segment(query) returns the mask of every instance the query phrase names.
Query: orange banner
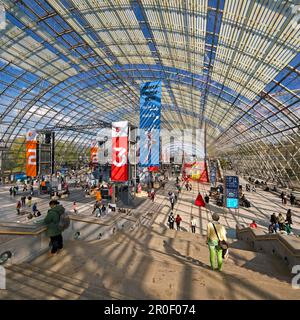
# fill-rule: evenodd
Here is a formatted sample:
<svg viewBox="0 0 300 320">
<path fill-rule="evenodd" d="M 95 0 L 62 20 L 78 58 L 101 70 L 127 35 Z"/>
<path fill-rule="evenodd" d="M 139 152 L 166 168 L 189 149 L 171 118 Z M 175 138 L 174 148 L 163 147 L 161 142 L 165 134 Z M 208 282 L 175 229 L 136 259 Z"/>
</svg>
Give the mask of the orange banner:
<svg viewBox="0 0 300 320">
<path fill-rule="evenodd" d="M 30 177 L 36 177 L 37 175 L 37 142 L 33 140 L 34 141 L 27 141 L 26 144 L 26 175 Z"/>
<path fill-rule="evenodd" d="M 90 149 L 90 153 L 91 163 L 96 164 L 94 163 L 98 163 L 98 147 L 96 146 L 92 146 Z"/>
</svg>

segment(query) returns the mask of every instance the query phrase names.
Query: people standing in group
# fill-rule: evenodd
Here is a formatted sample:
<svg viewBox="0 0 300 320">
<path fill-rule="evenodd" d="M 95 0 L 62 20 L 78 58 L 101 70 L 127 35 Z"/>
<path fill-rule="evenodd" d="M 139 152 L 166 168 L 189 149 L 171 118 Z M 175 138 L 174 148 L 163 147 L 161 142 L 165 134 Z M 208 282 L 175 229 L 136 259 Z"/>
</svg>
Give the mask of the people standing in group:
<svg viewBox="0 0 300 320">
<path fill-rule="evenodd" d="M 174 229 L 174 225 L 175 219 L 172 211 L 171 211 L 168 217 L 169 228 L 172 229 Z"/>
<path fill-rule="evenodd" d="M 210 262 L 212 270 L 216 270 L 222 271 L 223 261 L 223 250 L 219 245 L 219 240 L 222 241 L 227 241 L 226 232 L 225 228 L 218 222 L 219 220 L 219 216 L 217 213 L 213 213 L 212 217 L 213 221 L 214 222 L 209 222 L 207 226 L 207 242 L 209 250 L 210 258 Z M 217 268 L 216 265 L 216 259 L 217 261 Z"/>
<path fill-rule="evenodd" d="M 280 213 L 279 212 L 278 219 L 279 229 L 282 230 L 284 230 L 285 219 L 283 215 Z"/>
<path fill-rule="evenodd" d="M 178 213 L 175 220 L 176 224 L 177 230 L 180 231 L 180 226 L 182 219 Z"/>
<path fill-rule="evenodd" d="M 59 204 L 60 203 L 56 200 L 51 200 L 49 203 L 50 208 L 44 220 L 44 222 L 47 226 L 46 235 L 50 237 L 51 256 L 55 254 L 61 249 L 63 248 L 63 241 L 62 232 L 59 226 L 60 218 L 61 215 L 64 214 L 65 210 L 63 206 Z"/>
<path fill-rule="evenodd" d="M 77 204 L 75 200 L 73 203 L 73 211 L 75 215 L 78 214 Z"/>
<path fill-rule="evenodd" d="M 22 202 L 18 201 L 16 206 L 17 214 L 18 215 L 20 215 L 21 203 Z"/>
<path fill-rule="evenodd" d="M 290 227 L 292 223 L 292 214 L 291 209 L 288 209 L 286 215 L 286 219 L 285 220 Z"/>
<path fill-rule="evenodd" d="M 191 229 L 192 233 L 195 233 L 196 231 L 196 227 L 197 223 L 195 218 L 192 216 L 191 219 Z"/>
</svg>

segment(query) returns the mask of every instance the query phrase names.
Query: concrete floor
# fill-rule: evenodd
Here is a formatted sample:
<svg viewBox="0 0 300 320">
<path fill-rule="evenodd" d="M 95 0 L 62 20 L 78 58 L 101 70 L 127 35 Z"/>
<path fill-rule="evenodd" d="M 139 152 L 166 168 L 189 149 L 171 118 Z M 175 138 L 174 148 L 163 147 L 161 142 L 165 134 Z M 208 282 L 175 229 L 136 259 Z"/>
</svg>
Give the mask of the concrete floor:
<svg viewBox="0 0 300 320">
<path fill-rule="evenodd" d="M 86 299 L 88 291 L 92 289 L 95 299 L 102 299 L 105 295 L 128 299 L 300 299 L 300 291 L 292 289 L 291 282 L 292 275 L 279 258 L 251 251 L 245 242 L 231 240 L 230 256 L 221 273 L 210 270 L 208 250 L 205 241 L 206 227 L 213 211 L 220 211 L 221 221 L 226 227 L 229 236 L 234 236 L 235 225 L 238 218 L 234 212 L 226 212 L 212 203 L 208 208 L 198 209 L 193 203 L 199 191 L 203 194 L 209 189 L 209 185 L 194 183 L 192 192 L 183 190 L 175 207 L 175 214 L 179 213 L 183 219 L 183 231 L 169 230 L 167 226 L 168 209 L 158 213 L 152 226 L 142 226 L 138 229 L 117 233 L 112 239 L 92 241 L 68 241 L 60 254 L 50 258 L 45 254 L 26 264 L 15 267 L 8 268 L 8 290 L 0 295 L 2 299 L 17 298 L 23 293 L 23 299 L 31 299 L 36 297 L 42 299 Z M 247 224 L 254 218 L 263 229 L 268 225 L 269 211 L 285 212 L 287 208 L 281 206 L 280 199 L 268 193 L 260 191 L 245 195 L 255 203 L 253 207 L 240 210 L 240 221 Z M 169 205 L 166 195 L 172 183 L 166 189 L 159 191 L 155 200 L 155 204 Z M 197 234 L 188 233 L 191 214 L 198 218 Z M 295 225 L 299 228 L 299 208 L 293 209 Z M 147 199 L 139 209 L 151 208 L 152 202 Z M 70 292 L 69 285 L 77 282 L 76 293 Z M 37 293 L 37 288 L 41 288 Z"/>
</svg>

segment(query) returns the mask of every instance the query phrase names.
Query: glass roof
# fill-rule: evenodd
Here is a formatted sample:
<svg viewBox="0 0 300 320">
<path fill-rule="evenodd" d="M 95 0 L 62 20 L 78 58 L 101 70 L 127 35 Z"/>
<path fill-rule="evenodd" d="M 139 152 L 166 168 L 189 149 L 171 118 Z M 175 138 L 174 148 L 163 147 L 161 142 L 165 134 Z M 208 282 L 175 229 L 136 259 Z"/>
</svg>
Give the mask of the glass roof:
<svg viewBox="0 0 300 320">
<path fill-rule="evenodd" d="M 6 19 L 5 27 L 0 30 L 0 102 L 2 142 L 8 147 L 28 129 L 59 125 L 85 124 L 92 120 L 127 120 L 138 127 L 139 115 L 139 86 L 141 82 L 161 79 L 163 84 L 162 107 L 162 127 L 170 129 L 201 128 L 206 125 L 208 151 L 213 152 L 246 152 L 250 150 L 282 145 L 285 137 L 285 144 L 294 143 L 299 136 L 300 99 L 300 29 L 294 1 L 262 0 L 100 0 L 27 0 L 22 1 L 2 0 Z M 58 133 L 58 138 L 78 142 L 79 147 L 90 141 L 93 131 L 73 134 Z"/>
</svg>

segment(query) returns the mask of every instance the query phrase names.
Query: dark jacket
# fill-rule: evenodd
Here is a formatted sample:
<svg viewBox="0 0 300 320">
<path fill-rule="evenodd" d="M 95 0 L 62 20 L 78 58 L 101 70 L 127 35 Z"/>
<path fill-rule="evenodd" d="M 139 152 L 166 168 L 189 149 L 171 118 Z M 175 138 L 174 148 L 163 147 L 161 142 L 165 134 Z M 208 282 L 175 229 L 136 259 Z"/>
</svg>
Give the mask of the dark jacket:
<svg viewBox="0 0 300 320">
<path fill-rule="evenodd" d="M 61 206 L 63 205 L 58 205 L 48 210 L 47 216 L 45 217 L 44 222 L 46 224 L 47 228 L 46 234 L 50 237 L 60 235 L 62 232 L 59 228 L 58 226 L 60 218 L 60 215 L 66 210 Z"/>
</svg>

